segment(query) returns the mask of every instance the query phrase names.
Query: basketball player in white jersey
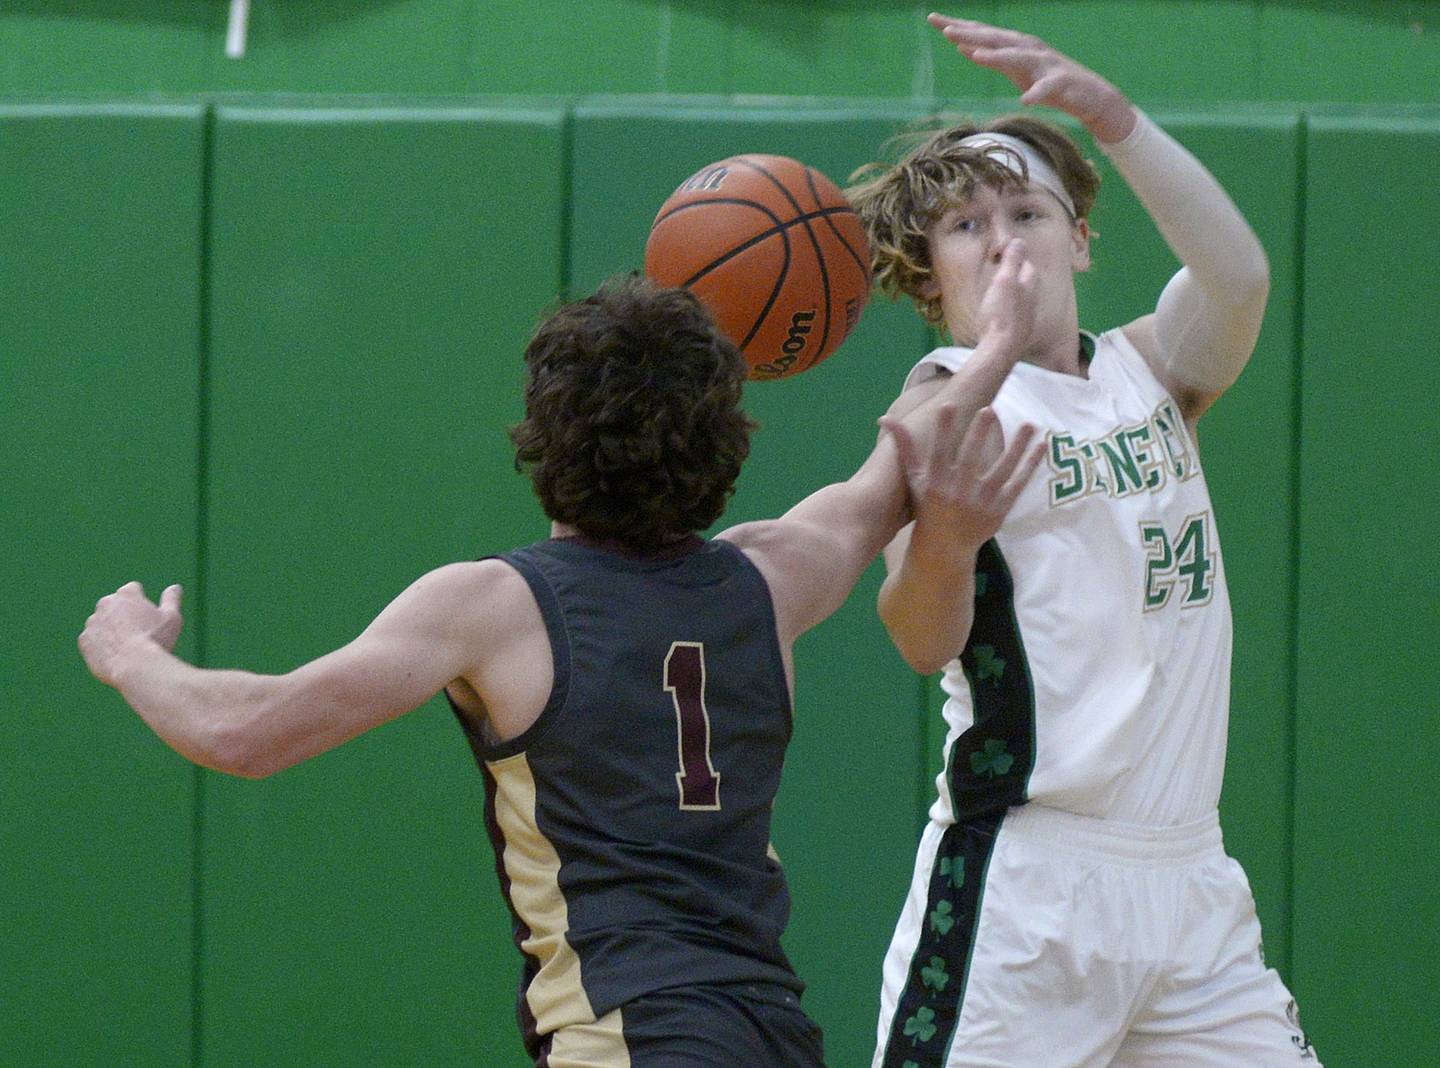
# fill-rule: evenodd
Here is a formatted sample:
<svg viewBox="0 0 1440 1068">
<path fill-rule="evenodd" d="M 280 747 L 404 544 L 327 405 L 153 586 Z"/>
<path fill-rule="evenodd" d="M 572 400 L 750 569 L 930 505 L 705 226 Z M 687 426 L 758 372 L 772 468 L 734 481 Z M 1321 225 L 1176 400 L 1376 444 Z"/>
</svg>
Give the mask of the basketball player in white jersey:
<svg viewBox="0 0 1440 1068">
<path fill-rule="evenodd" d="M 1059 108 L 1081 121 L 1138 196 L 1183 267 L 1161 288 L 1153 314 L 1096 335 L 1080 331 L 1073 274 L 1090 266 L 1088 217 L 1099 179 L 1064 132 L 1027 116 L 947 129 L 849 191 L 870 231 L 879 285 L 913 300 L 956 344 L 930 353 L 911 372 L 892 415 L 924 401 L 967 363 L 975 343 L 978 304 L 1008 242 L 1020 237 L 1037 272 L 1037 315 L 1029 346 L 990 406 L 1006 436 L 1027 422 L 1046 433 L 1047 458 L 1004 517 L 976 511 L 963 495 L 925 489 L 933 462 L 902 425 L 890 422 L 916 493 L 932 498 L 888 548 L 879 611 L 897 647 L 918 672 L 945 671 L 946 760 L 908 896 L 884 968 L 876 1068 L 1262 1067 L 1318 1064 L 1282 979 L 1264 965 L 1252 896 L 1240 866 L 1223 852 L 1217 815 L 1227 731 L 1231 619 L 1216 523 L 1196 445 L 1196 422 L 1240 373 L 1258 338 L 1268 290 L 1268 261 L 1255 235 L 1212 175 L 1106 81 L 1031 35 L 932 14 L 930 20 L 969 60 L 1007 75 L 1029 103 Z"/>
</svg>

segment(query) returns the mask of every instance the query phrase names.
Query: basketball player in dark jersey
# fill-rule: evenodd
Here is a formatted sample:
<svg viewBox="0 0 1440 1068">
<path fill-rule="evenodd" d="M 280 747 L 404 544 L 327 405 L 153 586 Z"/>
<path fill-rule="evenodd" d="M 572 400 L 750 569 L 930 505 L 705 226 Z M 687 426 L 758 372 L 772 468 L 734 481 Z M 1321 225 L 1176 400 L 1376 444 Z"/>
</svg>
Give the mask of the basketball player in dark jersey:
<svg viewBox="0 0 1440 1068">
<path fill-rule="evenodd" d="M 565 307 L 540 326 L 527 350 L 526 417 L 511 434 L 552 525 L 551 539 L 497 557 L 445 566 L 418 579 L 350 644 L 282 676 L 199 669 L 170 655 L 180 628 L 178 586 L 151 603 L 136 582 L 101 600 L 79 641 L 86 660 L 177 752 L 206 767 L 251 778 L 279 772 L 447 692 L 486 780 L 488 826 L 523 961 L 518 1013 L 529 1055 L 548 1067 L 820 1066 L 822 1036 L 798 1003 L 802 987 L 780 945 L 789 909 L 786 882 L 769 841 L 770 815 L 791 730 L 792 642 L 839 607 L 867 564 L 910 516 L 905 476 L 963 488 L 925 494 L 926 507 L 962 507 L 997 524 L 1040 456 L 1030 430 L 1017 433 L 987 469 L 978 458 L 997 444 L 978 429 L 959 441 L 956 427 L 987 402 L 1008 372 L 1028 330 L 1033 273 L 1019 247 L 1007 252 L 972 372 L 936 404 L 892 427 L 854 477 L 814 493 L 778 520 L 741 524 L 704 541 L 697 533 L 718 519 L 746 456 L 752 424 L 739 405 L 746 364 L 691 295 L 630 278 Z M 913 470 L 917 430 L 934 442 L 923 473 Z"/>
</svg>

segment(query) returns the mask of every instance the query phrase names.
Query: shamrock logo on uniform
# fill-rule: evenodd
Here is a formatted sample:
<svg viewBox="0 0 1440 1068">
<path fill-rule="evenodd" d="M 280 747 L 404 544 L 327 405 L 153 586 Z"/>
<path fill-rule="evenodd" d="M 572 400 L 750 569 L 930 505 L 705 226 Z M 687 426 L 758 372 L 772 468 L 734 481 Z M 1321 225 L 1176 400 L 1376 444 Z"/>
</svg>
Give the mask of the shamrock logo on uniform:
<svg viewBox="0 0 1440 1068">
<path fill-rule="evenodd" d="M 940 900 L 929 916 L 930 924 L 933 930 L 942 937 L 948 933 L 954 925 L 955 921 L 951 914 L 953 910 L 951 903 L 947 900 Z"/>
<path fill-rule="evenodd" d="M 928 967 L 922 968 L 921 974 L 922 982 L 926 988 L 937 994 L 943 992 L 950 978 L 943 958 L 938 956 L 931 956 Z"/>
<path fill-rule="evenodd" d="M 935 1016 L 934 1011 L 922 1005 L 905 1023 L 904 1032 L 905 1036 L 913 1036 L 911 1045 L 917 1045 L 921 1042 L 928 1042 L 937 1030 L 934 1020 Z"/>
<path fill-rule="evenodd" d="M 942 857 L 940 863 L 940 875 L 946 879 L 952 889 L 958 889 L 964 885 L 965 878 L 963 857 Z"/>
<path fill-rule="evenodd" d="M 970 753 L 970 763 L 974 774 L 991 778 L 1005 775 L 1013 764 L 1014 757 L 1008 753 L 1006 744 L 1003 740 L 991 738 L 985 741 L 983 750 Z"/>
<path fill-rule="evenodd" d="M 974 586 L 975 596 L 977 599 L 984 596 L 988 589 L 988 574 L 983 572 L 975 573 L 974 580 Z"/>
<path fill-rule="evenodd" d="M 1006 661 L 1002 658 L 996 656 L 994 647 L 989 645 L 977 645 L 974 651 L 974 656 L 977 674 L 977 681 L 984 681 L 992 678 L 998 687 L 1003 675 Z"/>
</svg>

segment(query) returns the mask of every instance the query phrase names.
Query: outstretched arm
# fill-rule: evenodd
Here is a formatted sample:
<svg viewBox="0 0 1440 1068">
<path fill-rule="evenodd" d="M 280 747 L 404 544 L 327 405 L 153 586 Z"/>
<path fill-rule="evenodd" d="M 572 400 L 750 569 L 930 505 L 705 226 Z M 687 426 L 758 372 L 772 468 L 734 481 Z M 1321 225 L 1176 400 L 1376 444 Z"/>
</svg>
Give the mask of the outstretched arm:
<svg viewBox="0 0 1440 1068">
<path fill-rule="evenodd" d="M 182 625 L 179 586 L 168 587 L 157 604 L 134 582 L 101 599 L 79 638 L 79 647 L 93 675 L 116 689 L 159 736 L 187 759 L 219 771 L 258 778 L 313 756 L 421 705 L 455 679 L 472 673 L 476 650 L 504 637 L 504 629 L 482 626 L 488 616 L 466 609 L 492 595 L 508 569 L 492 561 L 481 564 L 457 564 L 436 570 L 416 581 L 387 607 L 360 636 L 342 648 L 281 676 L 198 668 L 171 654 Z"/>
<path fill-rule="evenodd" d="M 1049 106 L 1066 112 L 1084 124 L 1139 198 L 1182 267 L 1163 290 L 1154 314 L 1127 326 L 1126 333 L 1179 404 L 1191 424 L 1237 379 L 1257 341 L 1269 288 L 1268 262 L 1260 243 L 1228 195 L 1201 163 L 1138 110 L 1116 86 L 1033 36 L 968 20 L 931 15 L 930 20 L 969 60 L 1003 74 L 1022 91 L 1022 104 Z"/>
</svg>

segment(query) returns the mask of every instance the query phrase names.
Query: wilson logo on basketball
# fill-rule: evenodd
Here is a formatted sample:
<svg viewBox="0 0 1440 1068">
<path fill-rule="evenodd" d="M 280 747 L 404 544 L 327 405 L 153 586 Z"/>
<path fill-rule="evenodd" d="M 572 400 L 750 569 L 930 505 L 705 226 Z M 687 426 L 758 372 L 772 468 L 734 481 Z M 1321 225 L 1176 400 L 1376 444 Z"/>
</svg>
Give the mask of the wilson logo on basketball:
<svg viewBox="0 0 1440 1068">
<path fill-rule="evenodd" d="M 870 290 L 870 250 L 864 227 L 844 194 L 822 173 L 791 157 L 742 153 L 693 169 L 657 212 L 645 246 L 645 274 L 661 286 L 685 286 L 707 307 L 720 330 L 743 352 L 749 378 L 775 379 L 794 376 L 826 359 L 857 324 Z"/>
<path fill-rule="evenodd" d="M 784 355 L 772 362 L 761 365 L 756 370 L 767 376 L 781 376 L 793 365 L 800 354 L 806 347 L 816 314 L 814 310 L 797 312 L 792 315 L 791 322 L 787 330 L 787 337 L 781 348 Z"/>
<path fill-rule="evenodd" d="M 729 172 L 729 167 L 712 167 L 698 172 L 680 186 L 677 192 L 718 191 Z"/>
</svg>

